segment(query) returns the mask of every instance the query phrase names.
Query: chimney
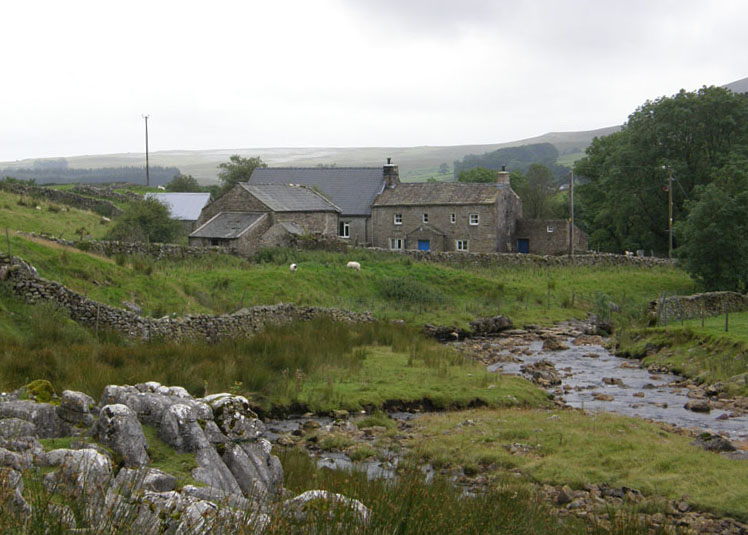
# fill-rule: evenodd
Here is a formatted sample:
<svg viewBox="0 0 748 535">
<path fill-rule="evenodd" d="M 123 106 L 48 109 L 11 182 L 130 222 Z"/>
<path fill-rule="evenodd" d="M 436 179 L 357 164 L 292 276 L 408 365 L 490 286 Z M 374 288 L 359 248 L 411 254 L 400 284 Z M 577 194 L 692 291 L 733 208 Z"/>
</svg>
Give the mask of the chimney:
<svg viewBox="0 0 748 535">
<path fill-rule="evenodd" d="M 391 189 L 396 187 L 400 183 L 398 166 L 391 163 L 391 158 L 387 157 L 387 163 L 383 167 L 383 175 L 386 187 Z"/>
<path fill-rule="evenodd" d="M 505 167 L 503 164 L 500 172 L 499 170 L 497 174 L 497 179 L 496 183 L 499 185 L 508 185 L 510 184 L 509 173 L 505 171 Z"/>
</svg>

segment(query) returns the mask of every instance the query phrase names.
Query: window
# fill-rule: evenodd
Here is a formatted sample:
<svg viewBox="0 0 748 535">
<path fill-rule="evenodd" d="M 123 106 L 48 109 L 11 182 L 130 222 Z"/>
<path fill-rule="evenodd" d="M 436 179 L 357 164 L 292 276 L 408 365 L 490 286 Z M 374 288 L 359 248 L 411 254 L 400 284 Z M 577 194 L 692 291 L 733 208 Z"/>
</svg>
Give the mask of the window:
<svg viewBox="0 0 748 535">
<path fill-rule="evenodd" d="M 553 233 L 555 231 L 555 227 L 552 225 L 548 225 L 547 228 L 547 232 L 549 233 Z"/>
<path fill-rule="evenodd" d="M 455 213 L 451 213 L 450 216 L 450 223 L 454 224 L 455 222 L 456 224 L 456 215 Z"/>
<path fill-rule="evenodd" d="M 393 250 L 402 250 L 404 247 L 404 239 L 400 238 L 390 238 L 389 243 L 390 241 L 390 249 Z"/>
<path fill-rule="evenodd" d="M 429 217 L 428 213 L 423 213 L 423 215 L 422 219 L 423 223 L 428 223 L 429 219 Z"/>
<path fill-rule="evenodd" d="M 395 225 L 402 225 L 403 218 L 401 213 L 398 213 L 394 214 L 394 220 L 393 220 Z"/>
<path fill-rule="evenodd" d="M 473 226 L 475 226 L 479 225 L 479 214 L 470 214 L 469 217 L 469 224 Z"/>
<path fill-rule="evenodd" d="M 345 222 L 341 221 L 339 224 L 339 237 L 344 238 L 349 238 L 350 236 L 350 229 L 349 222 Z"/>
<path fill-rule="evenodd" d="M 456 244 L 455 249 L 457 251 L 468 251 L 468 240 L 456 240 Z"/>
</svg>

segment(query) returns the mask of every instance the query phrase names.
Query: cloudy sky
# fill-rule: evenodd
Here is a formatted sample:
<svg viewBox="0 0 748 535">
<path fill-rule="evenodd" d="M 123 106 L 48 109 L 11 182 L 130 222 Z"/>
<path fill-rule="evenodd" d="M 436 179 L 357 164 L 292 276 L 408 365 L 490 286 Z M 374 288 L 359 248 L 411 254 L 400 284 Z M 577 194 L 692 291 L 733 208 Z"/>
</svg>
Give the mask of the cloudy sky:
<svg viewBox="0 0 748 535">
<path fill-rule="evenodd" d="M 506 142 L 554 131 L 587 130 L 621 123 L 643 101 L 704 85 L 722 85 L 748 76 L 748 3 L 743 0 L 458 0 L 127 0 L 26 0 L 4 3 L 0 42 L 3 48 L 0 120 L 0 160 L 143 151 L 143 114 L 149 114 L 150 150 L 279 147 L 447 145 Z"/>
</svg>

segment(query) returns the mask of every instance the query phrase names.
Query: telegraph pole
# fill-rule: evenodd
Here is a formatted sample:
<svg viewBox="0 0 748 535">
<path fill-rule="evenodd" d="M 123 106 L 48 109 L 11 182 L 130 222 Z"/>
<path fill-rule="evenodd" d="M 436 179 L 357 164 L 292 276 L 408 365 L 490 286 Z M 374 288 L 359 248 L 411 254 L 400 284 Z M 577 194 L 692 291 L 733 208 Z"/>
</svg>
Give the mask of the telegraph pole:
<svg viewBox="0 0 748 535">
<path fill-rule="evenodd" d="M 149 115 L 143 115 L 145 122 L 145 146 L 146 168 L 146 185 L 150 187 L 149 170 L 149 161 L 148 138 L 148 121 Z"/>
<path fill-rule="evenodd" d="M 672 184 L 673 182 L 672 167 L 668 167 L 669 172 L 668 179 L 668 249 L 668 258 L 672 259 L 673 243 L 673 205 Z"/>
<path fill-rule="evenodd" d="M 569 172 L 570 207 L 569 230 L 569 253 L 572 258 L 574 255 L 574 181 L 573 170 Z"/>
</svg>

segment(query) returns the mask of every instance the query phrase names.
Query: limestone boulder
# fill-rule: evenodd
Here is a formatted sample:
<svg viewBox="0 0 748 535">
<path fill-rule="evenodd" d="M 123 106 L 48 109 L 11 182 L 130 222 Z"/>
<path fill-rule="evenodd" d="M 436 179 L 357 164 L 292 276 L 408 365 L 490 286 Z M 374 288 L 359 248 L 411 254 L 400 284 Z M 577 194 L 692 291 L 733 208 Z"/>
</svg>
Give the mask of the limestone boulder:
<svg viewBox="0 0 748 535">
<path fill-rule="evenodd" d="M 0 403 L 0 419 L 16 418 L 25 421 L 34 425 L 34 435 L 40 438 L 55 438 L 63 436 L 68 436 L 70 433 L 70 426 L 60 419 L 56 411 L 56 407 L 50 404 L 37 402 L 28 400 L 17 400 Z"/>
<path fill-rule="evenodd" d="M 252 440 L 260 436 L 265 430 L 264 424 L 258 419 L 256 414 L 251 409 L 248 401 L 245 397 L 224 393 L 207 396 L 204 400 L 212 410 L 214 420 L 222 432 L 231 440 Z"/>
<path fill-rule="evenodd" d="M 68 390 L 62 392 L 60 405 L 56 409 L 59 417 L 64 421 L 73 425 L 79 424 L 88 427 L 94 424 L 94 417 L 90 410 L 95 404 L 94 399 L 84 393 Z"/>
<path fill-rule="evenodd" d="M 145 465 L 150 461 L 146 450 L 146 440 L 141 426 L 134 411 L 122 404 L 105 405 L 101 410 L 93 429 L 93 435 L 101 443 L 109 447 L 122 457 L 126 467 L 135 467 Z"/>
<path fill-rule="evenodd" d="M 19 437 L 32 436 L 36 435 L 36 426 L 29 421 L 13 417 L 0 419 L 0 439 L 14 439 Z"/>
<path fill-rule="evenodd" d="M 300 522 L 308 520 L 315 512 L 329 515 L 331 521 L 335 516 L 332 508 L 338 508 L 343 511 L 343 516 L 350 515 L 350 518 L 355 519 L 362 524 L 368 524 L 371 512 L 364 504 L 359 501 L 340 494 L 322 490 L 309 490 L 283 503 L 283 510 Z"/>
</svg>

